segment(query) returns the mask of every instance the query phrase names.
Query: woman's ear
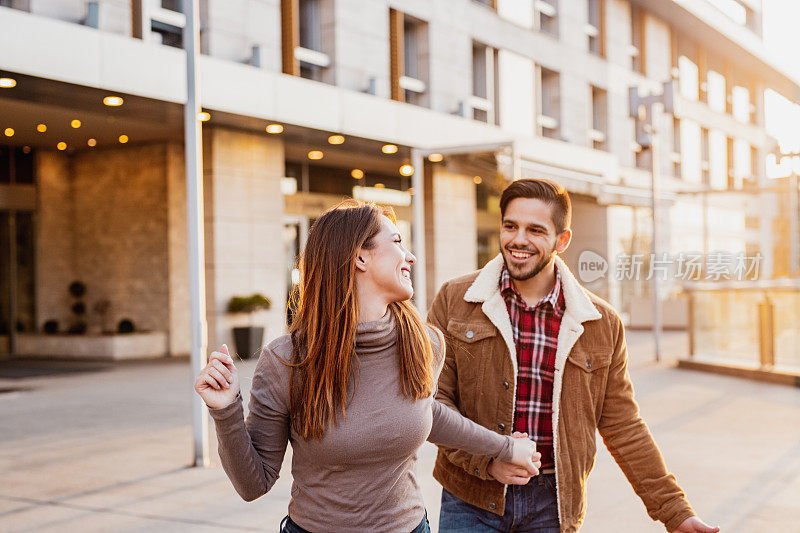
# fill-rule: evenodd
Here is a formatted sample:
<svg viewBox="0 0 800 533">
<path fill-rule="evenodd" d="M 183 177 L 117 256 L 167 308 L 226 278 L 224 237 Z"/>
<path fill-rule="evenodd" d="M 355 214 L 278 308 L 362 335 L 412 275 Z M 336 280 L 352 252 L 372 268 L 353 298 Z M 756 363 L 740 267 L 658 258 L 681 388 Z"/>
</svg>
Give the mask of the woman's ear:
<svg viewBox="0 0 800 533">
<path fill-rule="evenodd" d="M 357 270 L 361 272 L 366 272 L 368 260 L 369 260 L 367 253 L 362 249 L 357 254 L 355 260 L 355 265 Z"/>
</svg>

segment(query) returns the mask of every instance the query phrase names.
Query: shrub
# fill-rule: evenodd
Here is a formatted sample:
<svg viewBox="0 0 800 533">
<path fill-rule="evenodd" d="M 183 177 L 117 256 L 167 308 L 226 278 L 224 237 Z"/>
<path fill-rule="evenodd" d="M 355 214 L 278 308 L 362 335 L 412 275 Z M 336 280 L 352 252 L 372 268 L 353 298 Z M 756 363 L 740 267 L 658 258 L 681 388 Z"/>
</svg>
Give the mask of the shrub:
<svg viewBox="0 0 800 533">
<path fill-rule="evenodd" d="M 129 333 L 133 333 L 136 329 L 132 320 L 126 318 L 121 320 L 118 324 L 117 328 L 117 332 L 121 334 Z"/>
<path fill-rule="evenodd" d="M 271 309 L 271 300 L 267 297 L 259 293 L 257 293 L 250 296 L 235 296 L 230 299 L 227 308 L 227 313 L 252 313 L 260 309 L 267 310 Z"/>
</svg>

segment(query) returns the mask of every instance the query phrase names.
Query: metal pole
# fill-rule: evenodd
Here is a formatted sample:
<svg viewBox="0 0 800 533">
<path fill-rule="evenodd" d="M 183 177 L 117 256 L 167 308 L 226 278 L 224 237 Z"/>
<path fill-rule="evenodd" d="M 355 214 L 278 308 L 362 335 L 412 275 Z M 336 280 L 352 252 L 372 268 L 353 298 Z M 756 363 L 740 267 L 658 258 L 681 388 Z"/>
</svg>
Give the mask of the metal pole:
<svg viewBox="0 0 800 533">
<path fill-rule="evenodd" d="M 18 334 L 17 330 L 18 312 L 18 271 L 17 267 L 18 263 L 17 230 L 16 222 L 17 210 L 8 211 L 8 230 L 9 244 L 8 257 L 10 258 L 9 265 L 9 279 L 10 283 L 9 300 L 10 305 L 9 322 L 9 352 L 12 357 L 18 356 Z"/>
<path fill-rule="evenodd" d="M 183 0 L 183 8 L 186 20 L 183 32 L 183 37 L 186 59 L 187 100 L 184 109 L 185 163 L 186 176 L 190 295 L 191 311 L 191 366 L 192 378 L 198 375 L 207 362 L 207 334 L 205 288 L 203 196 L 201 124 L 198 118 L 200 110 L 199 88 L 197 77 L 197 57 L 199 49 L 199 20 L 197 0 Z M 207 407 L 200 397 L 192 391 L 192 412 L 194 451 L 193 466 L 208 466 L 210 462 Z"/>
<path fill-rule="evenodd" d="M 651 160 L 652 164 L 651 181 L 651 190 L 652 194 L 651 201 L 653 222 L 652 241 L 653 260 L 657 260 L 659 249 L 659 204 L 658 200 L 659 192 L 660 170 L 659 166 L 660 162 L 659 158 L 658 137 L 654 123 L 653 110 L 651 104 L 648 114 L 652 129 Z M 652 276 L 653 322 L 653 329 L 655 345 L 655 361 L 659 362 L 661 358 L 661 346 L 662 328 L 661 305 L 659 291 L 658 277 L 654 271 Z"/>
<path fill-rule="evenodd" d="M 427 317 L 427 275 L 425 246 L 424 193 L 424 161 L 422 151 L 412 147 L 411 154 L 411 163 L 414 169 L 412 180 L 413 193 L 412 198 L 412 211 L 413 225 L 412 238 L 413 252 L 417 258 L 413 270 L 414 298 L 417 308 L 423 317 Z"/>
<path fill-rule="evenodd" d="M 800 208 L 800 200 L 798 197 L 798 175 L 793 167 L 789 181 L 791 192 L 789 199 L 790 211 L 790 230 L 789 234 L 790 238 L 790 257 L 789 272 L 790 276 L 796 276 L 800 271 L 800 215 L 798 211 Z"/>
</svg>

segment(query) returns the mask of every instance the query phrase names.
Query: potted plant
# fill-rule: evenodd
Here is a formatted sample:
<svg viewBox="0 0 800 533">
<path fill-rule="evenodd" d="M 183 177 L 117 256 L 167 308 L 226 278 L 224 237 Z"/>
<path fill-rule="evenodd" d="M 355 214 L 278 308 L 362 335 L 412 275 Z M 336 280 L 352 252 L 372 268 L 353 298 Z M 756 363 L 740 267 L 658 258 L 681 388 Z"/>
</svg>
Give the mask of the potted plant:
<svg viewBox="0 0 800 533">
<path fill-rule="evenodd" d="M 245 327 L 234 327 L 233 330 L 235 349 L 241 358 L 246 359 L 259 352 L 263 342 L 265 327 L 255 326 L 251 324 Z M 269 310 L 271 307 L 271 299 L 261 294 L 257 293 L 250 296 L 233 296 L 230 300 L 227 307 L 227 312 L 233 314 L 247 314 L 250 318 L 253 312 L 260 310 Z"/>
</svg>

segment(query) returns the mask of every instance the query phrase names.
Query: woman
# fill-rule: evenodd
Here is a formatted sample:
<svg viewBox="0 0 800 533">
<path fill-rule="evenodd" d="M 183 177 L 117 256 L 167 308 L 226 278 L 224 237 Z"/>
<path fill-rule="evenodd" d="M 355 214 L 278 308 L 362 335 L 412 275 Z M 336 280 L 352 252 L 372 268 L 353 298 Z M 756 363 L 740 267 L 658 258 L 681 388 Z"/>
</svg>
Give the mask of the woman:
<svg viewBox="0 0 800 533">
<path fill-rule="evenodd" d="M 403 247 L 393 213 L 374 204 L 350 200 L 331 208 L 313 225 L 302 257 L 298 309 L 289 334 L 275 340 L 262 351 L 253 379 L 248 418 L 244 419 L 237 371 L 225 347 L 211 355 L 210 362 L 197 378 L 195 388 L 209 407 L 217 429 L 221 462 L 238 493 L 249 502 L 266 493 L 277 479 L 288 441 L 292 442 L 292 497 L 282 531 L 356 531 L 429 532 L 422 496 L 415 473 L 417 450 L 425 440 L 521 465 L 534 474 L 540 464 L 533 442 L 523 436 L 514 438 L 489 431 L 433 400 L 437 378 L 444 361 L 442 339 L 437 330 L 425 325 L 409 300 L 413 293 L 410 270 L 416 259 Z"/>
</svg>

